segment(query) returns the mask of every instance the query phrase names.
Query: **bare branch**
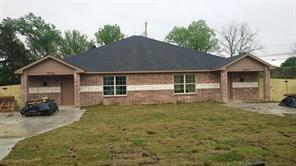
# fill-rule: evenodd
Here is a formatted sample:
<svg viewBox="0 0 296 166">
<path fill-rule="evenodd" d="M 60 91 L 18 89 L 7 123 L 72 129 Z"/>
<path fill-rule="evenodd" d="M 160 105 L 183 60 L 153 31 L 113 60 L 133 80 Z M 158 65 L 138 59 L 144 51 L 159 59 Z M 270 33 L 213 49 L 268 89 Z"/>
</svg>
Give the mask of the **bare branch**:
<svg viewBox="0 0 296 166">
<path fill-rule="evenodd" d="M 253 32 L 250 29 L 246 23 L 238 23 L 240 24 L 234 23 L 232 23 L 222 27 L 222 29 L 220 33 L 220 38 L 219 42 L 222 53 L 223 52 L 231 56 L 233 56 L 242 53 L 250 52 L 261 49 L 262 47 L 257 44 L 256 41 L 257 31 Z"/>
</svg>

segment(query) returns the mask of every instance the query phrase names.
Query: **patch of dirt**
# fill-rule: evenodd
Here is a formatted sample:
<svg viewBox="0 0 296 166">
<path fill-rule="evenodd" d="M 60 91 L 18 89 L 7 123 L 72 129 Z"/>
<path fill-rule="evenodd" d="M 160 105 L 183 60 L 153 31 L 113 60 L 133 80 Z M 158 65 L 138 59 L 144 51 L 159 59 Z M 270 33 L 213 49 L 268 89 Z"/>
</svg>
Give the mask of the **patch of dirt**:
<svg viewBox="0 0 296 166">
<path fill-rule="evenodd" d="M 139 165 L 158 165 L 160 160 L 161 159 L 157 156 L 158 155 L 147 150 L 143 147 L 126 147 L 128 148 L 112 149 L 110 152 L 112 159 L 112 163 L 115 163 L 115 165 Z"/>
</svg>

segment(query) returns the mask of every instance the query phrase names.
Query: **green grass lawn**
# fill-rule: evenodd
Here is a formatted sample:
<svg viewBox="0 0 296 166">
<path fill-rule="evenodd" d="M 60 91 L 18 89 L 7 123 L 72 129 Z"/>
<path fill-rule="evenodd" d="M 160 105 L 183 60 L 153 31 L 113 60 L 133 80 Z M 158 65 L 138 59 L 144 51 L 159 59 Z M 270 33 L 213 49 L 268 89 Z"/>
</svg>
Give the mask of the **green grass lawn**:
<svg viewBox="0 0 296 166">
<path fill-rule="evenodd" d="M 124 106 L 100 106 L 90 107 L 79 121 L 66 126 L 19 142 L 13 150 L 2 162 L 3 164 L 14 165 L 127 165 L 197 165 L 239 165 L 256 161 L 263 160 L 269 165 L 296 165 L 296 120 L 288 117 L 279 117 L 271 115 L 266 115 L 229 108 L 221 104 L 212 102 L 202 103 Z"/>
</svg>

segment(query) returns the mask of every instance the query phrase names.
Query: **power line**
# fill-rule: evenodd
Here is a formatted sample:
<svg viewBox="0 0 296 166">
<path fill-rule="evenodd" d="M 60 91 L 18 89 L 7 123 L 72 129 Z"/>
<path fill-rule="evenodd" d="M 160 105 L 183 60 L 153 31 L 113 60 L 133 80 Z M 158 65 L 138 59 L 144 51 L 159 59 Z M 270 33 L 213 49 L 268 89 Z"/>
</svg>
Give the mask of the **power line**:
<svg viewBox="0 0 296 166">
<path fill-rule="evenodd" d="M 262 50 L 263 49 L 270 48 L 271 47 L 275 47 L 288 46 L 288 45 L 293 46 L 293 44 L 296 44 L 292 42 L 292 43 L 279 44 L 271 45 L 263 46 Z"/>
<path fill-rule="evenodd" d="M 288 59 L 286 58 L 274 58 L 269 61 L 271 61 L 284 60 Z"/>
<path fill-rule="evenodd" d="M 268 54 L 262 55 L 258 55 L 258 57 L 263 57 L 276 56 L 285 56 L 290 55 L 290 56 L 294 54 L 294 52 L 284 52 L 280 53 Z"/>
<path fill-rule="evenodd" d="M 261 39 L 264 38 L 271 39 L 269 38 L 273 38 L 276 37 L 274 38 L 283 37 L 296 35 L 296 32 L 292 32 L 290 33 L 284 33 L 280 34 L 282 33 L 276 33 L 275 35 L 275 33 L 271 35 L 264 35 L 266 36 L 262 35 Z M 259 37 L 260 39 L 260 34 Z"/>
<path fill-rule="evenodd" d="M 230 4 L 259 4 L 274 3 L 278 4 L 285 3 L 291 4 L 293 2 L 290 0 L 282 0 L 280 1 L 276 0 L 272 1 L 268 0 L 260 0 L 262 1 L 254 0 L 247 0 L 239 1 L 239 2 L 235 0 L 229 0 L 221 2 L 220 0 L 214 0 L 210 1 L 206 0 L 202 0 L 198 1 L 194 0 L 187 0 L 183 1 L 175 0 L 144 0 L 140 1 L 136 0 L 128 0 L 124 1 L 120 0 L 111 0 L 107 1 L 101 0 L 72 0 L 71 3 L 87 3 L 106 4 L 155 4 L 160 4 L 169 5 L 171 4 L 176 5 L 180 4 L 184 5 L 197 4 L 217 4 L 221 5 Z M 8 3 L 40 3 L 38 4 L 47 3 L 68 3 L 68 0 L 43 0 L 45 1 L 35 0 L 24 1 L 22 0 L 12 0 L 5 2 Z"/>
<path fill-rule="evenodd" d="M 273 57 L 263 58 L 266 59 L 286 59 L 294 56 L 290 56 L 288 57 Z"/>
</svg>

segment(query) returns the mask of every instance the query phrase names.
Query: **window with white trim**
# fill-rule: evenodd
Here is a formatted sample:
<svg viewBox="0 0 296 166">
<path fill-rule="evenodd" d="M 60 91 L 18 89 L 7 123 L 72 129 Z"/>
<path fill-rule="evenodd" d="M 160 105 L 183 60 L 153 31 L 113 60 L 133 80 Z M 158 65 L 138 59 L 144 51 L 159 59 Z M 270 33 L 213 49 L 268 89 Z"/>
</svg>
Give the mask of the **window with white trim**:
<svg viewBox="0 0 296 166">
<path fill-rule="evenodd" d="M 126 95 L 126 77 L 124 76 L 104 76 L 103 79 L 103 92 L 104 96 L 115 96 Z"/>
<path fill-rule="evenodd" d="M 195 93 L 196 91 L 195 79 L 195 75 L 174 75 L 174 93 L 178 94 L 181 93 L 179 94 L 190 93 Z"/>
</svg>

